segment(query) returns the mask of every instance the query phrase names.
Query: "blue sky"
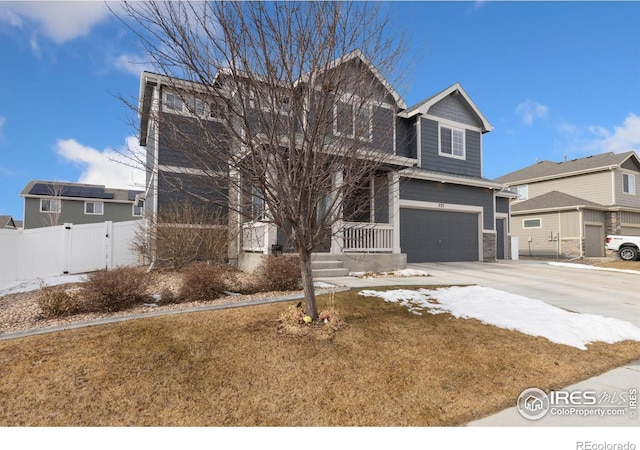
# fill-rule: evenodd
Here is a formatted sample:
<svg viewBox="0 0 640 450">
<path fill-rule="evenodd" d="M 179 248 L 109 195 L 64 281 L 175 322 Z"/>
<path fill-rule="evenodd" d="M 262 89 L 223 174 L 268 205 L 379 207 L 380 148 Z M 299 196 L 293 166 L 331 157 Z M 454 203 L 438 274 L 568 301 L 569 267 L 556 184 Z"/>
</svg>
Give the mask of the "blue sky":
<svg viewBox="0 0 640 450">
<path fill-rule="evenodd" d="M 384 4 L 400 23 L 408 26 L 412 54 L 420 55 L 408 76 L 409 88 L 398 89 L 410 106 L 459 81 L 495 129 L 484 137 L 484 177 L 494 178 L 534 163 L 537 158 L 558 161 L 609 151 L 640 150 L 640 3 L 636 2 L 415 2 Z M 132 114 L 116 96 L 137 99 L 140 73 L 144 57 L 133 35 L 112 17 L 102 2 L 0 2 L 0 212 L 22 220 L 23 204 L 19 192 L 32 179 L 96 183 L 116 187 L 129 187 L 143 178 L 128 167 L 110 160 L 134 144 L 137 131 L 131 125 Z"/>
</svg>

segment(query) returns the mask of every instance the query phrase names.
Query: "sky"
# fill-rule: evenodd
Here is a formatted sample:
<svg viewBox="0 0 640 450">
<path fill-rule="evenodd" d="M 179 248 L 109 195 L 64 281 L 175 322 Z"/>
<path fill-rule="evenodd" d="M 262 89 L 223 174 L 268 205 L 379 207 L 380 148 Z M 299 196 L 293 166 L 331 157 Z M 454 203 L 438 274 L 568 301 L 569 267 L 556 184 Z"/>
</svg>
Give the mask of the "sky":
<svg viewBox="0 0 640 450">
<path fill-rule="evenodd" d="M 560 161 L 605 152 L 640 151 L 640 2 L 529 2 L 481 1 L 473 2 L 397 2 L 380 4 L 408 32 L 407 51 L 413 56 L 405 84 L 396 88 L 410 107 L 458 81 L 495 129 L 483 137 L 483 175 L 490 180 L 542 160 Z M 72 2 L 0 2 L 0 215 L 10 215 L 17 220 L 23 219 L 23 199 L 18 195 L 31 179 L 103 184 L 109 187 L 142 188 L 144 173 L 131 168 L 120 154 L 137 149 L 137 118 L 120 98 L 136 102 L 145 55 L 135 37 L 98 1 Z"/>
</svg>

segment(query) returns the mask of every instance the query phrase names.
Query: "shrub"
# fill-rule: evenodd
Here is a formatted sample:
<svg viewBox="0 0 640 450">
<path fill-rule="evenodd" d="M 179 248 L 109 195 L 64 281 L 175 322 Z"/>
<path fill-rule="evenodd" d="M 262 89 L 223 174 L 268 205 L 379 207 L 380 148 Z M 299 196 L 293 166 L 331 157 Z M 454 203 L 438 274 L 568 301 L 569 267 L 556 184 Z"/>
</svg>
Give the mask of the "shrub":
<svg viewBox="0 0 640 450">
<path fill-rule="evenodd" d="M 206 263 L 197 263 L 189 266 L 184 270 L 183 278 L 179 296 L 182 301 L 196 301 L 213 300 L 222 296 L 227 286 L 226 280 L 231 270 L 227 265 L 214 265 Z"/>
<path fill-rule="evenodd" d="M 41 309 L 45 317 L 49 318 L 54 317 L 60 317 L 72 315 L 78 313 L 80 310 L 80 302 L 76 293 L 70 292 L 58 287 L 46 287 L 42 286 L 38 295 L 37 302 Z"/>
<path fill-rule="evenodd" d="M 272 255 L 266 258 L 258 270 L 258 285 L 265 291 L 287 291 L 300 289 L 301 277 L 299 258 L 294 255 L 284 255 Z"/>
<path fill-rule="evenodd" d="M 87 281 L 83 284 L 81 292 L 83 297 L 86 310 L 93 312 L 112 312 L 122 310 L 149 300 L 147 289 L 149 285 L 148 275 L 144 270 L 134 267 L 120 267 L 110 270 L 102 270 L 92 273 L 87 277 Z"/>
</svg>

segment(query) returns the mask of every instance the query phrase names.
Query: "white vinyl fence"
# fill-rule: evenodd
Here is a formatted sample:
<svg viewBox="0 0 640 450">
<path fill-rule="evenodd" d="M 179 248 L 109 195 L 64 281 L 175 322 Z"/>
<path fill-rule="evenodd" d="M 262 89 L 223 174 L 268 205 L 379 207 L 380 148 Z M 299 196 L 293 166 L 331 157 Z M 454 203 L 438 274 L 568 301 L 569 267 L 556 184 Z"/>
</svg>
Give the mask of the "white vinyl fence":
<svg viewBox="0 0 640 450">
<path fill-rule="evenodd" d="M 74 274 L 127 265 L 136 265 L 140 263 L 138 256 L 129 248 L 140 221 L 127 221 L 77 225 L 67 224 L 59 226 L 25 230 L 10 230 L 0 229 L 0 289 L 18 281 L 67 274 Z"/>
</svg>

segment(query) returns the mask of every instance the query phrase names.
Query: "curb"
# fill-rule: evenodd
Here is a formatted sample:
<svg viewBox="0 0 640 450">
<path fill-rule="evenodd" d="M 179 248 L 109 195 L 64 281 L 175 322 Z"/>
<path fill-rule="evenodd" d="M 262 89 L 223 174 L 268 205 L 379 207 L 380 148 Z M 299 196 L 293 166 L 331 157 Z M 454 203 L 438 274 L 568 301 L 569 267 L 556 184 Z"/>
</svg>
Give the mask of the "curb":
<svg viewBox="0 0 640 450">
<path fill-rule="evenodd" d="M 12 333 L 0 334 L 0 341 L 58 332 L 96 326 L 123 322 L 133 320 L 156 317 L 187 313 L 210 311 L 244 307 L 303 299 L 305 294 L 299 293 L 289 295 L 272 297 L 259 300 L 245 301 L 224 304 L 210 305 L 163 311 L 157 311 L 106 318 L 49 327 Z M 350 290 L 351 288 L 338 287 L 335 289 L 327 289 L 326 292 L 315 292 L 319 295 Z"/>
</svg>

